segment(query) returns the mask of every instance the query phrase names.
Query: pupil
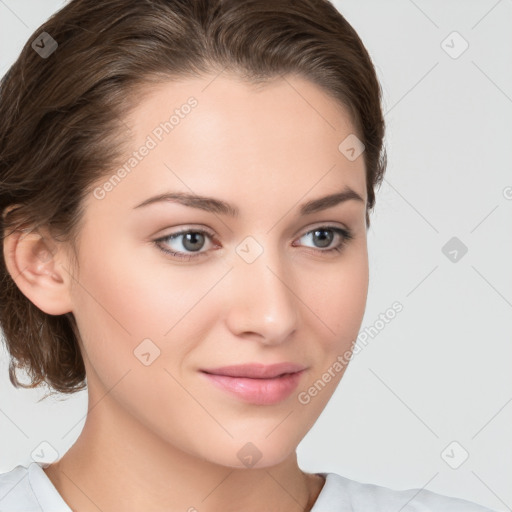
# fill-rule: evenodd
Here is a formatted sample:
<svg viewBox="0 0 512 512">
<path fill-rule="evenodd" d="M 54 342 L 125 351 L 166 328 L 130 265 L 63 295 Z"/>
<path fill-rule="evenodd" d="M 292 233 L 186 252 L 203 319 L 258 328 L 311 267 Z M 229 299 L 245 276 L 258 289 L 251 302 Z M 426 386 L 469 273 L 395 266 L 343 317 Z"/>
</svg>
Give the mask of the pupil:
<svg viewBox="0 0 512 512">
<path fill-rule="evenodd" d="M 189 250 L 194 251 L 198 250 L 202 248 L 202 244 L 201 243 L 199 248 L 193 245 L 198 243 L 197 242 L 198 236 L 200 241 L 204 242 L 204 236 L 200 233 L 191 232 L 186 234 L 185 237 L 183 244 Z M 189 242 L 191 242 L 192 246 L 189 245 Z"/>
<path fill-rule="evenodd" d="M 330 233 L 325 237 L 320 236 L 320 247 L 325 247 L 329 246 L 332 240 L 333 236 L 332 232 L 328 230 L 315 230 L 314 235 L 314 236 L 318 236 L 319 233 Z"/>
</svg>

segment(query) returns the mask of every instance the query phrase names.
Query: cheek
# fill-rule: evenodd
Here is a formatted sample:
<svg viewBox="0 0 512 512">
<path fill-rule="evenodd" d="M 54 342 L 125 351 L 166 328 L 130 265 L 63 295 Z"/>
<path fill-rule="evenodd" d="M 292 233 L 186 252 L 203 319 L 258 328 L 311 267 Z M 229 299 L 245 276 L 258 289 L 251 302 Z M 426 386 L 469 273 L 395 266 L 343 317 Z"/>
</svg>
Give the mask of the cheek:
<svg viewBox="0 0 512 512">
<path fill-rule="evenodd" d="M 202 300 L 219 279 L 219 272 L 205 271 L 200 273 L 191 266 L 166 265 L 160 261 L 157 265 L 153 257 L 138 254 L 138 258 L 129 258 L 130 251 L 113 251 L 96 258 L 83 258 L 80 267 L 79 282 L 74 291 L 74 311 L 89 359 L 98 372 L 119 377 L 129 369 L 138 369 L 141 363 L 139 358 L 142 353 L 150 353 L 149 358 L 155 361 L 155 366 L 179 366 L 180 359 L 196 345 L 215 319 L 215 305 L 208 300 Z M 113 256 L 113 252 L 125 254 L 122 258 Z M 205 309 L 206 302 L 210 306 Z"/>
<path fill-rule="evenodd" d="M 138 262 L 138 271 L 134 272 L 132 262 L 103 258 L 95 261 L 89 260 L 81 265 L 80 280 L 74 295 L 75 314 L 83 342 L 84 357 L 88 378 L 89 392 L 98 399 L 106 393 L 143 421 L 151 421 L 157 410 L 174 420 L 169 423 L 179 425 L 178 412 L 170 404 L 187 399 L 187 395 L 172 377 L 182 382 L 181 363 L 200 337 L 196 334 L 200 327 L 195 321 L 190 307 L 208 290 L 207 283 L 192 292 L 191 280 L 177 272 L 162 275 L 162 265 L 159 276 L 151 267 Z"/>
<path fill-rule="evenodd" d="M 364 245 L 340 261 L 340 264 L 324 275 L 323 280 L 316 280 L 314 285 L 308 287 L 308 296 L 316 315 L 309 328 L 316 342 L 313 350 L 315 365 L 314 369 L 305 381 L 304 385 L 297 393 L 297 402 L 307 428 L 311 427 L 325 407 L 343 376 L 349 364 L 353 345 L 357 338 L 365 311 L 369 277 L 367 252 Z"/>
<path fill-rule="evenodd" d="M 311 276 L 305 283 L 306 288 L 303 296 L 307 298 L 306 302 L 316 315 L 319 323 L 325 326 L 320 330 L 328 334 L 324 339 L 328 347 L 335 349 L 349 345 L 357 336 L 364 314 L 366 306 L 369 278 L 368 257 L 364 240 L 340 258 L 339 262 L 323 270 L 320 276 Z"/>
<path fill-rule="evenodd" d="M 184 281 L 177 272 L 172 277 L 166 273 L 165 266 L 155 264 L 140 257 L 136 258 L 133 247 L 121 247 L 117 250 L 117 246 L 111 245 L 100 255 L 95 258 L 83 257 L 80 267 L 79 281 L 81 286 L 75 288 L 75 308 L 85 317 L 90 319 L 101 318 L 102 322 L 98 326 L 102 331 L 107 329 L 118 336 L 136 339 L 158 333 L 160 336 L 170 328 L 183 298 Z"/>
</svg>

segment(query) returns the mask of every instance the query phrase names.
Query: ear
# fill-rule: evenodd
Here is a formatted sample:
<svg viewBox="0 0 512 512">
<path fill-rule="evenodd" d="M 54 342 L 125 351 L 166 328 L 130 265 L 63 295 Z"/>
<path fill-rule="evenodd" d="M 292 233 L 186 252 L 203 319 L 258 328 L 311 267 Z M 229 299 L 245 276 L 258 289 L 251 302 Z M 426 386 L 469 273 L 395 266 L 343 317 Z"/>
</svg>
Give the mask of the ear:
<svg viewBox="0 0 512 512">
<path fill-rule="evenodd" d="M 21 292 L 35 305 L 44 312 L 51 315 L 61 315 L 72 311 L 72 305 L 70 291 L 70 285 L 72 281 L 71 272 L 68 259 L 62 243 L 56 243 L 45 230 L 37 229 L 18 231 L 8 234 L 3 241 L 4 258 L 7 269 Z"/>
</svg>

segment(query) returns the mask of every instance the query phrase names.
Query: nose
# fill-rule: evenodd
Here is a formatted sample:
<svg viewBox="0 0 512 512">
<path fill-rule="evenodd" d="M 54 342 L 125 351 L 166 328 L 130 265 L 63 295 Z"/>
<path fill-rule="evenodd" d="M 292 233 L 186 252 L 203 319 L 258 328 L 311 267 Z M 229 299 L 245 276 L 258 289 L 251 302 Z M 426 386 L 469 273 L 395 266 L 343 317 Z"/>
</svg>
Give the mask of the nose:
<svg viewBox="0 0 512 512">
<path fill-rule="evenodd" d="M 227 324 L 232 333 L 239 337 L 252 338 L 263 344 L 270 345 L 281 344 L 291 337 L 298 325 L 298 308 L 301 302 L 294 291 L 292 272 L 277 251 L 264 250 L 262 254 L 252 263 L 248 263 L 241 258 L 235 260 L 234 267 L 229 276 L 229 310 L 227 314 Z"/>
</svg>

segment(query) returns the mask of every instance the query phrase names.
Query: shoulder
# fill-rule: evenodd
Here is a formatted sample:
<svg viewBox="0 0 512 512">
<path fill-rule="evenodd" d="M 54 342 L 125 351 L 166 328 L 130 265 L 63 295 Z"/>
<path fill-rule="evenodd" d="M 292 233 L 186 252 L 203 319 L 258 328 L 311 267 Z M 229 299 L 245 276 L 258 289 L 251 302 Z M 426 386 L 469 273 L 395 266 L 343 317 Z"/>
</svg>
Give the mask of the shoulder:
<svg viewBox="0 0 512 512">
<path fill-rule="evenodd" d="M 22 465 L 18 465 L 11 470 L 6 472 L 0 473 L 0 512 L 70 512 L 70 508 L 64 503 L 46 475 L 41 466 L 35 462 L 31 462 L 26 466 Z"/>
<path fill-rule="evenodd" d="M 0 473 L 0 512 L 7 511 L 12 512 L 24 510 L 40 510 L 36 497 L 30 485 L 28 474 L 28 468 L 20 465 L 7 472 Z"/>
<path fill-rule="evenodd" d="M 417 489 L 397 490 L 373 484 L 355 481 L 334 473 L 319 473 L 326 478 L 324 486 L 311 512 L 320 512 L 324 510 L 350 512 L 395 512 L 399 510 L 403 512 L 492 512 L 492 510 L 482 506 L 463 499 L 443 495 L 424 489 Z"/>
</svg>

